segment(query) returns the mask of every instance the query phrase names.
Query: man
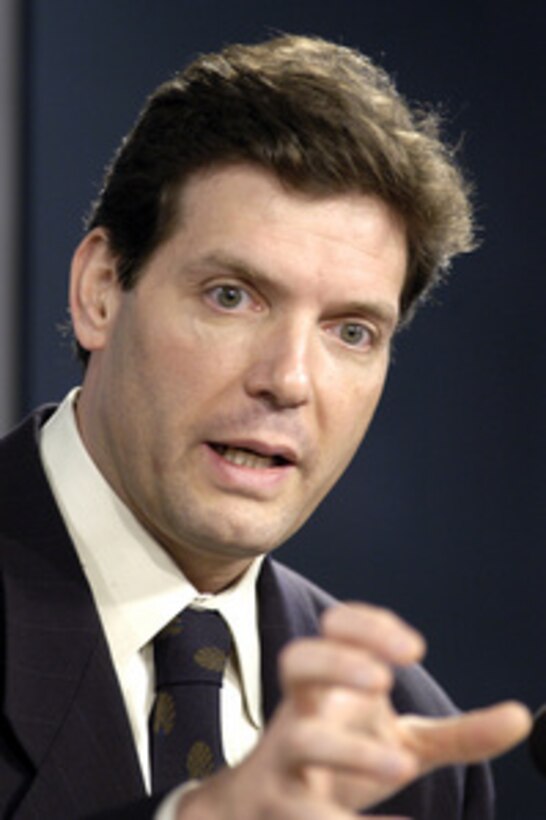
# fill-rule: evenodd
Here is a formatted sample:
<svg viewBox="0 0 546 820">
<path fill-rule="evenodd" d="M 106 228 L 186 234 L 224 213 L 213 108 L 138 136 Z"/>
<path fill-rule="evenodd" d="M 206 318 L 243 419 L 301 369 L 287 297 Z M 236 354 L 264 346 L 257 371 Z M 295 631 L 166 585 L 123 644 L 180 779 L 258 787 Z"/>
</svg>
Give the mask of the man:
<svg viewBox="0 0 546 820">
<path fill-rule="evenodd" d="M 343 472 L 361 442 L 382 394 L 393 334 L 437 280 L 452 256 L 472 246 L 471 216 L 464 182 L 430 121 L 411 113 L 386 76 L 358 53 L 319 40 L 285 37 L 252 47 L 237 46 L 202 58 L 156 91 L 114 160 L 72 263 L 69 308 L 84 369 L 83 384 L 56 410 L 42 409 L 3 442 L 0 450 L 1 532 L 5 669 L 0 751 L 0 802 L 3 817 L 150 816 L 160 802 L 158 817 L 209 820 L 343 820 L 363 809 L 372 815 L 402 813 L 424 820 L 490 818 L 493 800 L 486 768 L 471 765 L 520 741 L 529 728 L 529 715 L 516 703 L 461 716 L 418 664 L 424 653 L 423 638 L 393 615 L 362 604 L 342 605 L 268 557 L 270 552 L 300 527 Z M 156 753 L 175 725 L 179 701 L 164 692 L 158 644 L 184 630 L 176 616 L 187 609 L 220 612 L 232 642 L 220 665 L 222 746 L 228 766 L 199 781 L 214 765 L 187 754 L 169 781 L 157 775 Z M 218 654 L 203 663 L 212 671 Z"/>
</svg>

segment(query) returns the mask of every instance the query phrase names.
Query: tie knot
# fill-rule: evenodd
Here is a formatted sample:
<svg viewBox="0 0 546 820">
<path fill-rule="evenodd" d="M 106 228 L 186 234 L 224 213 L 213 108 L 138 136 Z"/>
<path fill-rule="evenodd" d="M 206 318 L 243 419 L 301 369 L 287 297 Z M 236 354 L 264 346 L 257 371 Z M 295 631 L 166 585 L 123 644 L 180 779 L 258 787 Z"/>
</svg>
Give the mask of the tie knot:
<svg viewBox="0 0 546 820">
<path fill-rule="evenodd" d="M 186 608 L 157 635 L 154 642 L 156 681 L 157 688 L 167 685 L 208 683 L 220 686 L 230 650 L 231 638 L 228 626 L 218 611 Z"/>
</svg>

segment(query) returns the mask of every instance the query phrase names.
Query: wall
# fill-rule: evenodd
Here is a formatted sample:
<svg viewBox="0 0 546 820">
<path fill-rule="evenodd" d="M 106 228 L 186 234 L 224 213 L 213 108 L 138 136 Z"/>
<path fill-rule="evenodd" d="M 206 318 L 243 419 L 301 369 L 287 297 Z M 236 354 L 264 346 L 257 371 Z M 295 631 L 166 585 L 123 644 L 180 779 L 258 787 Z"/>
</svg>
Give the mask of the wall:
<svg viewBox="0 0 546 820">
<path fill-rule="evenodd" d="M 0 431 L 5 431 L 15 418 L 17 398 L 17 379 L 16 374 L 18 341 L 17 312 L 19 286 L 18 269 L 18 252 L 19 196 L 20 180 L 19 153 L 20 46 L 21 42 L 20 17 L 16 0 L 4 0 L 0 5 L 0 179 L 2 183 L 0 187 L 0 386 Z"/>
</svg>

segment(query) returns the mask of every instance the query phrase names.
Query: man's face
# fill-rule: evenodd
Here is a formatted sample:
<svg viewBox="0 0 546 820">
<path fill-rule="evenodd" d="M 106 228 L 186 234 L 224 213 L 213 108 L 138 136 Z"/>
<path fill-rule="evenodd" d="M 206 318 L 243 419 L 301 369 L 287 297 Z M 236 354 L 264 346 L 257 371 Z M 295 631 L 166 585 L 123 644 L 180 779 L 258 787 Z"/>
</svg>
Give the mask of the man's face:
<svg viewBox="0 0 546 820">
<path fill-rule="evenodd" d="M 396 324 L 407 259 L 405 232 L 397 217 L 378 199 L 358 194 L 316 199 L 289 190 L 264 171 L 242 164 L 194 175 L 183 189 L 179 227 L 151 256 L 133 290 L 121 291 L 114 278 L 99 280 L 110 306 L 100 332 L 90 337 L 76 317 L 76 333 L 92 353 L 79 404 L 79 423 L 85 443 L 98 466 L 128 507 L 197 584 L 219 585 L 242 570 L 250 558 L 275 548 L 301 526 L 346 468 L 363 437 L 380 398 L 388 366 L 390 341 Z M 86 255 L 88 271 L 98 256 L 103 269 L 108 263 L 108 247 L 99 237 Z"/>
</svg>

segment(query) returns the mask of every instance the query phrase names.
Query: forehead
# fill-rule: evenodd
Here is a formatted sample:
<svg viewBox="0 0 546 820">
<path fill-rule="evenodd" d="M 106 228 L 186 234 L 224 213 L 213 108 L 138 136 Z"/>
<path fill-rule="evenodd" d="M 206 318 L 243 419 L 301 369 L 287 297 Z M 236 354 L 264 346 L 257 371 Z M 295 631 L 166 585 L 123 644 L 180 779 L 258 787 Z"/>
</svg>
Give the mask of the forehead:
<svg viewBox="0 0 546 820">
<path fill-rule="evenodd" d="M 379 250 L 394 239 L 398 244 L 402 234 L 406 246 L 406 233 L 403 221 L 394 210 L 378 197 L 355 192 L 317 196 L 289 187 L 273 174 L 256 166 L 242 163 L 232 165 L 206 168 L 191 175 L 178 194 L 174 231 L 182 232 L 202 227 L 203 233 L 236 231 L 243 223 L 253 223 L 277 230 L 294 223 L 296 228 L 333 241 L 356 243 L 361 239 Z"/>
<path fill-rule="evenodd" d="M 280 282 L 343 290 L 347 295 L 366 296 L 365 291 L 373 289 L 378 296 L 389 298 L 397 311 L 407 269 L 407 241 L 403 223 L 394 210 L 376 196 L 357 193 L 348 193 L 325 196 L 313 196 L 283 185 L 275 175 L 251 165 L 241 164 L 224 167 L 215 167 L 193 174 L 179 193 L 179 206 L 172 230 L 163 251 L 170 254 L 175 265 L 183 264 L 186 269 L 206 258 L 239 260 L 241 270 L 254 271 Z"/>
</svg>

